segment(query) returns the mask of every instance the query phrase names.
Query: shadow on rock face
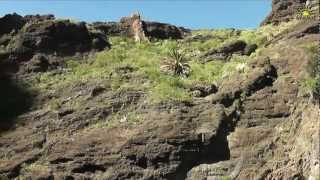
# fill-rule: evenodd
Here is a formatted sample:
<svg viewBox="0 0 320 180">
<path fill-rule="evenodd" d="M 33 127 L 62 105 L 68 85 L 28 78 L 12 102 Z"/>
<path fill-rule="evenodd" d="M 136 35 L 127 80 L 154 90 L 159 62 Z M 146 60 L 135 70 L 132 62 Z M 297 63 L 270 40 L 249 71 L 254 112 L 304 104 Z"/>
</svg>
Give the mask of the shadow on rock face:
<svg viewBox="0 0 320 180">
<path fill-rule="evenodd" d="M 8 77 L 4 77 L 0 75 L 0 109 L 0 133 L 9 129 L 12 128 L 15 123 L 15 119 L 20 115 L 28 110 L 31 106 L 33 101 L 32 94 L 25 89 L 22 85 L 15 80 Z"/>
<path fill-rule="evenodd" d="M 210 139 L 208 144 L 205 145 L 201 144 L 198 145 L 200 151 L 196 152 L 187 152 L 189 153 L 183 155 L 184 157 L 183 163 L 181 165 L 177 171 L 173 174 L 168 176 L 167 179 L 174 180 L 183 180 L 187 178 L 187 174 L 192 168 L 197 166 L 201 164 L 212 164 L 221 161 L 229 160 L 230 158 L 230 153 L 229 144 L 227 138 L 227 137 L 232 130 L 233 132 L 234 125 L 230 124 L 230 122 L 225 121 L 221 123 L 220 127 L 217 132 L 216 136 L 214 136 Z M 183 149 L 191 149 L 193 148 L 187 147 L 183 147 Z"/>
</svg>

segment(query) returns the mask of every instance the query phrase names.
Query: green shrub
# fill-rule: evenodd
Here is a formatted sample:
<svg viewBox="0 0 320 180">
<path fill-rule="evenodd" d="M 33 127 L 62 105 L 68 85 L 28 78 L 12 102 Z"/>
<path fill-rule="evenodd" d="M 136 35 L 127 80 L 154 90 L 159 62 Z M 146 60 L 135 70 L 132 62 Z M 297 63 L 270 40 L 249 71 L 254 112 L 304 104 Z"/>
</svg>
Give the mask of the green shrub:
<svg viewBox="0 0 320 180">
<path fill-rule="evenodd" d="M 320 76 L 320 56 L 317 54 L 315 54 L 308 63 L 307 68 L 308 72 L 312 78 L 315 78 Z"/>
<path fill-rule="evenodd" d="M 179 76 L 183 76 L 187 77 L 190 73 L 190 66 L 187 62 L 187 60 L 184 55 L 175 48 L 173 49 L 171 49 L 169 53 L 169 57 L 165 59 L 163 63 L 165 64 L 160 67 L 160 69 L 168 73 Z"/>
<path fill-rule="evenodd" d="M 314 78 L 308 77 L 310 78 L 305 78 L 303 82 L 303 85 L 308 89 L 313 92 L 319 93 L 320 91 L 319 92 L 320 88 L 319 90 L 320 86 L 320 82 L 319 84 L 320 80 L 318 76 L 318 78 Z"/>
<path fill-rule="evenodd" d="M 307 66 L 308 76 L 303 80 L 302 85 L 310 94 L 312 98 L 316 99 L 320 99 L 320 56 L 317 54 L 313 54 L 313 55 L 309 62 Z"/>
</svg>

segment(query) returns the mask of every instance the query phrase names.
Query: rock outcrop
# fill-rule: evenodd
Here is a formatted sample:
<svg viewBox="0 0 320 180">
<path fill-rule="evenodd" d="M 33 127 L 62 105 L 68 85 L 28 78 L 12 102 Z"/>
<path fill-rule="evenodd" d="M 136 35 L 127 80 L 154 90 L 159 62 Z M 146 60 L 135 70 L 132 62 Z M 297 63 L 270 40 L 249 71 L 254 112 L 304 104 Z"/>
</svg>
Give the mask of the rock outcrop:
<svg viewBox="0 0 320 180">
<path fill-rule="evenodd" d="M 286 22 L 296 18 L 302 13 L 303 9 L 308 9 L 316 15 L 314 16 L 319 16 L 319 1 L 317 0 L 273 0 L 272 3 L 272 11 L 268 16 L 261 24 L 261 25 L 272 24 L 278 24 L 282 22 Z"/>
<path fill-rule="evenodd" d="M 124 24 L 123 25 L 127 26 L 130 30 L 130 35 L 133 36 L 136 42 L 146 41 L 149 39 L 147 39 L 145 34 L 144 25 L 142 21 L 139 13 L 134 13 L 136 14 L 133 14 L 129 17 L 122 18 L 120 22 Z"/>
<path fill-rule="evenodd" d="M 226 44 L 220 48 L 211 50 L 201 55 L 201 59 L 203 59 L 203 62 L 208 62 L 214 60 L 221 60 L 225 61 L 229 59 L 233 54 L 241 55 L 245 55 L 249 56 L 252 53 L 257 49 L 257 45 L 255 44 L 247 44 L 246 42 L 239 40 Z"/>
<path fill-rule="evenodd" d="M 173 25 L 163 23 L 155 22 L 145 21 L 141 20 L 143 30 L 147 38 L 152 39 L 180 39 L 182 38 L 189 33 L 191 31 L 182 27 L 177 27 Z M 130 17 L 125 17 L 121 18 L 120 22 L 96 22 L 90 25 L 91 28 L 100 31 L 109 36 L 121 36 L 134 37 L 133 28 L 132 23 L 133 25 L 133 19 L 129 16 Z"/>
<path fill-rule="evenodd" d="M 25 19 L 21 16 L 17 14 L 13 13 L 15 14 L 8 14 L 1 18 L 0 19 L 0 25 L 1 27 L 0 32 L 0 36 L 4 34 L 13 33 L 19 30 L 23 27 L 25 23 Z"/>
<path fill-rule="evenodd" d="M 30 60 L 34 55 L 39 53 L 63 57 L 64 56 L 71 56 L 77 53 L 82 53 L 92 51 L 98 51 L 110 47 L 110 46 L 105 36 L 100 33 L 90 32 L 87 28 L 85 23 L 73 23 L 68 20 L 55 20 L 53 15 L 45 15 L 41 16 L 39 15 L 31 16 L 31 15 L 23 17 L 16 14 L 9 14 L 0 19 L 1 29 L 0 35 L 3 34 L 0 38 L 0 56 L 2 60 L 1 63 L 16 66 L 21 62 Z"/>
<path fill-rule="evenodd" d="M 8 51 L 12 54 L 21 56 L 20 58 L 26 57 L 27 59 L 28 56 L 38 52 L 51 53 L 55 53 L 70 54 L 76 52 L 82 52 L 91 49 L 91 39 L 88 31 L 86 28 L 84 23 L 74 24 L 68 21 L 42 21 L 44 22 L 29 23 L 25 25 L 18 35 L 13 38 L 10 42 L 7 47 Z"/>
<path fill-rule="evenodd" d="M 120 22 L 95 22 L 91 24 L 89 24 L 89 28 L 96 31 L 103 33 L 110 36 L 126 36 L 128 33 L 128 29 L 126 28 L 122 28 L 119 23 Z"/>
<path fill-rule="evenodd" d="M 53 20 L 55 19 L 54 15 L 48 14 L 50 15 L 27 15 L 24 17 L 19 15 L 15 13 L 11 14 L 8 14 L 1 18 L 0 19 L 0 26 L 2 27 L 0 31 L 0 36 L 4 34 L 12 34 L 16 33 L 28 22 L 36 22 L 48 20 Z"/>
<path fill-rule="evenodd" d="M 158 39 L 181 39 L 186 35 L 184 34 L 188 34 L 190 31 L 184 28 L 178 27 L 168 24 L 156 22 L 150 22 L 146 21 L 145 24 L 145 30 L 147 37 Z"/>
</svg>

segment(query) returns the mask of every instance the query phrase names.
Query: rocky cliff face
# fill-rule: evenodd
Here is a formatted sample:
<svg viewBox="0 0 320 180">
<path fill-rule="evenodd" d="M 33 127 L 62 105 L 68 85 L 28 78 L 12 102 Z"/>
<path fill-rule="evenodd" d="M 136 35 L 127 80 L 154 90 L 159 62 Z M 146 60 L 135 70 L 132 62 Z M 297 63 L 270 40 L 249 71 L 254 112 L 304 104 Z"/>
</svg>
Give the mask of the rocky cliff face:
<svg viewBox="0 0 320 180">
<path fill-rule="evenodd" d="M 313 12 L 315 16 L 319 16 L 319 1 L 317 0 L 273 0 L 272 3 L 272 11 L 268 16 L 261 24 L 261 25 L 272 24 L 278 24 L 282 22 L 286 22 L 296 18 L 300 16 L 298 15 L 301 14 L 304 9 L 308 9 Z"/>
<path fill-rule="evenodd" d="M 98 51 L 111 46 L 104 35 L 88 31 L 85 23 L 73 23 L 68 20 L 55 20 L 54 15 L 34 15 L 36 16 L 31 15 L 23 17 L 16 14 L 10 14 L 0 18 L 0 26 L 5 28 L 1 28 L 0 49 L 0 55 L 2 66 L 12 70 L 20 67 L 21 63 L 31 60 L 33 56 L 40 54 L 48 59 L 55 59 L 67 56 L 72 56 L 78 53 L 83 53 L 91 51 Z"/>
<path fill-rule="evenodd" d="M 82 54 L 87 54 L 92 51 L 100 51 L 106 48 L 111 48 L 107 38 L 109 36 L 120 36 L 133 37 L 132 28 L 132 23 L 129 17 L 122 18 L 120 22 L 112 22 L 87 24 L 83 22 L 75 23 L 68 20 L 55 20 L 54 15 L 28 15 L 24 17 L 14 13 L 6 15 L 0 19 L 0 26 L 3 27 L 0 31 L 0 55 L 2 66 L 7 71 L 11 71 L 15 72 L 19 70 L 26 71 L 42 71 L 51 67 L 53 68 L 66 57 Z M 189 30 L 164 23 L 154 22 L 143 22 L 144 30 L 149 39 L 180 39 L 187 34 Z M 41 68 L 37 60 L 29 62 L 34 55 L 36 60 L 39 55 L 44 56 L 46 68 Z"/>
<path fill-rule="evenodd" d="M 0 179 L 105 179 L 109 180 L 128 179 L 162 179 L 177 180 L 234 179 L 247 180 L 316 179 L 320 177 L 319 168 L 320 161 L 319 126 L 320 119 L 319 94 L 303 93 L 301 83 L 308 74 L 307 68 L 310 61 L 317 57 L 317 45 L 320 39 L 317 21 L 300 21 L 273 37 L 269 37 L 267 42 L 254 44 L 256 52 L 244 53 L 247 46 L 241 31 L 235 33 L 226 31 L 226 44 L 222 44 L 224 37 L 199 35 L 178 41 L 160 41 L 138 44 L 116 37 L 110 50 L 84 60 L 65 60 L 66 65 L 47 61 L 48 56 L 57 53 L 62 57 L 71 53 L 84 52 L 94 49 L 100 50 L 109 45 L 100 35 L 87 29 L 85 25 L 53 20 L 51 16 L 34 16 L 22 17 L 15 15 L 10 15 L 0 19 L 0 24 L 5 23 L 1 38 L 2 46 L 0 84 L 0 126 Z M 185 46 L 185 52 L 198 59 L 190 63 L 193 70 L 198 67 L 197 81 L 191 84 L 183 85 L 184 81 L 192 81 L 192 74 L 188 77 L 169 77 L 157 71 L 163 60 L 150 59 L 160 56 L 163 50 L 175 43 Z M 223 74 L 215 84 L 211 82 L 202 86 L 196 84 L 204 78 L 201 74 L 216 61 L 219 66 L 222 62 L 214 58 L 208 62 L 203 60 L 203 54 L 194 54 L 188 41 L 195 41 L 193 45 L 207 43 L 206 38 L 220 43 L 221 47 L 208 50 L 205 55 L 224 53 L 229 57 L 222 63 L 227 63 L 235 57 L 247 59 L 243 62 L 238 59 L 227 65 L 228 75 Z M 156 81 L 159 75 L 161 80 L 152 91 L 160 87 L 167 97 L 173 92 L 180 97 L 183 89 L 203 91 L 202 95 L 193 97 L 187 100 L 165 100 L 158 102 L 149 101 L 150 85 Z M 150 36 L 165 38 L 181 36 L 179 28 L 159 23 L 146 23 Z M 127 33 L 115 23 L 93 24 L 96 29 L 118 36 Z M 8 67 L 3 62 L 24 62 L 25 73 L 2 76 Z M 211 68 L 208 75 L 213 77 L 216 70 L 223 71 L 221 67 Z M 238 40 L 233 43 L 228 42 L 229 35 Z M 234 72 L 230 73 L 233 63 L 238 63 Z M 165 77 L 169 83 L 169 87 L 158 86 L 165 83 Z M 275 5 L 281 1 L 274 1 Z"/>
</svg>

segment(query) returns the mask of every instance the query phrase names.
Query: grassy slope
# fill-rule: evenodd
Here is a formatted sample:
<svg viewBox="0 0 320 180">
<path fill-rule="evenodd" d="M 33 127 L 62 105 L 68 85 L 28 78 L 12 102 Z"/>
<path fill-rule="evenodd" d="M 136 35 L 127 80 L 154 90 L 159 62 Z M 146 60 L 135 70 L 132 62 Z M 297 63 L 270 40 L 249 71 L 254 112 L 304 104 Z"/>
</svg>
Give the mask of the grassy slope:
<svg viewBox="0 0 320 180">
<path fill-rule="evenodd" d="M 186 86 L 199 83 L 210 84 L 215 83 L 220 79 L 227 76 L 237 69 L 238 65 L 245 65 L 248 59 L 253 58 L 257 55 L 262 48 L 258 49 L 257 53 L 250 57 L 242 56 L 235 56 L 227 63 L 216 61 L 205 64 L 201 64 L 197 56 L 211 49 L 219 47 L 228 42 L 239 39 L 244 40 L 249 43 L 257 43 L 259 47 L 271 37 L 273 37 L 285 31 L 296 22 L 290 22 L 278 27 L 268 26 L 263 27 L 256 30 L 245 30 L 238 34 L 231 30 L 203 30 L 193 32 L 193 35 L 210 35 L 209 39 L 203 42 L 195 41 L 190 42 L 169 40 L 152 42 L 148 43 L 146 42 L 138 44 L 127 38 L 119 37 L 114 37 L 110 38 L 112 45 L 112 50 L 101 52 L 95 56 L 84 61 L 71 60 L 67 62 L 68 71 L 58 74 L 50 72 L 37 75 L 36 79 L 38 82 L 36 88 L 42 91 L 52 89 L 63 88 L 77 82 L 84 82 L 96 80 L 112 81 L 112 86 L 113 90 L 121 90 L 129 88 L 141 90 L 148 92 L 150 98 L 156 102 L 164 100 L 188 100 L 191 98 Z M 160 71 L 161 62 L 167 55 L 171 48 L 178 47 L 187 58 L 191 67 L 191 75 L 187 78 L 166 75 Z M 127 77 L 123 71 L 130 71 Z"/>
<path fill-rule="evenodd" d="M 266 48 L 262 44 L 283 33 L 287 33 L 289 29 L 295 26 L 299 22 L 293 21 L 279 26 L 273 26 L 269 25 L 253 30 L 234 31 L 229 29 L 215 30 L 206 30 L 194 31 L 192 36 L 200 35 L 210 37 L 202 41 L 195 41 L 181 40 L 179 41 L 171 40 L 137 43 L 130 39 L 122 37 L 111 37 L 112 49 L 98 53 L 94 56 L 81 61 L 75 59 L 71 59 L 66 62 L 66 68 L 58 73 L 56 71 L 36 74 L 33 77 L 31 81 L 33 89 L 44 94 L 48 94 L 53 91 L 61 91 L 80 84 L 86 84 L 94 82 L 103 87 L 111 88 L 113 92 L 139 91 L 146 94 L 148 104 L 151 104 L 168 101 L 192 101 L 193 98 L 189 88 L 195 85 L 203 85 L 218 84 L 222 79 L 227 78 L 234 72 L 246 73 L 246 65 L 252 59 L 258 58 Z M 239 39 L 245 41 L 250 44 L 255 42 L 258 46 L 257 51 L 250 56 L 233 56 L 229 62 L 214 61 L 204 64 L 200 63 L 199 59 L 199 55 L 211 49 L 220 47 L 224 44 Z M 160 69 L 164 59 L 168 56 L 168 52 L 176 46 L 185 55 L 191 67 L 191 74 L 187 77 L 174 76 L 163 73 Z M 52 98 L 48 104 L 50 109 L 60 109 L 61 100 L 57 98 Z M 69 105 L 72 109 L 78 109 L 87 99 L 74 99 Z M 310 78 L 304 83 L 309 89 L 314 87 L 314 82 Z M 119 118 L 116 113 L 113 118 Z M 309 49 L 315 45 L 309 45 Z M 132 117 L 136 116 L 133 111 Z"/>
</svg>

